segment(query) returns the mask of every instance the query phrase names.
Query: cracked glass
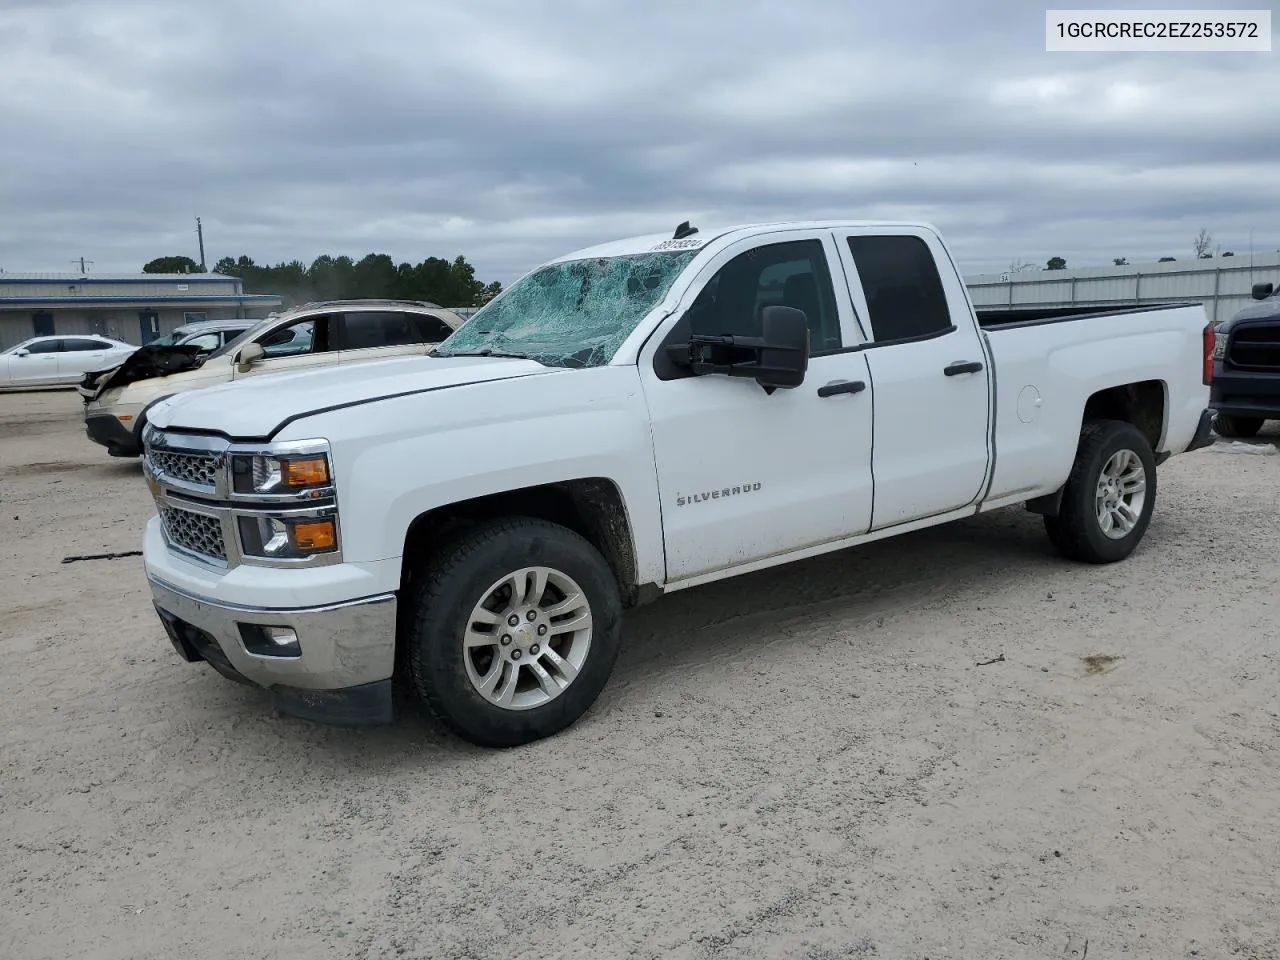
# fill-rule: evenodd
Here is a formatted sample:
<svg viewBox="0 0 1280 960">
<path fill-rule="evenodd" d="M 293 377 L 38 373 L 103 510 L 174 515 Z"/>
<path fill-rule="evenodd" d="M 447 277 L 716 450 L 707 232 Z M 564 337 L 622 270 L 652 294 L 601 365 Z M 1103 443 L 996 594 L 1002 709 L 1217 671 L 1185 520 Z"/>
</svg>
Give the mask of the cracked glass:
<svg viewBox="0 0 1280 960">
<path fill-rule="evenodd" d="M 433 353 L 437 357 L 496 356 L 530 359 L 548 366 L 589 367 L 606 365 L 643 318 L 664 298 L 674 281 L 698 251 L 682 250 L 574 260 L 545 265 L 520 280 L 474 315 Z"/>
</svg>

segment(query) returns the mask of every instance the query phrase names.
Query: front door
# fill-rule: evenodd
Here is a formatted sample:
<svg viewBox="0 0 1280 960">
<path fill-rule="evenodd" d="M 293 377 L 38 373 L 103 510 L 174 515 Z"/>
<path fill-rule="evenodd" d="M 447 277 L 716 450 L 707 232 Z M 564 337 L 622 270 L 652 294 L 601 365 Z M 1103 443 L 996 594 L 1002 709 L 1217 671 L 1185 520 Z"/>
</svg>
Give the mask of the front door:
<svg viewBox="0 0 1280 960">
<path fill-rule="evenodd" d="M 140 344 L 146 345 L 159 337 L 159 320 L 158 313 L 153 310 L 139 311 L 140 335 Z"/>
<path fill-rule="evenodd" d="M 841 350 L 857 334 L 847 294 L 835 291 L 829 266 L 836 261 L 832 238 L 817 231 L 784 231 L 732 245 L 710 262 L 683 301 L 689 308 L 655 348 L 642 354 L 641 375 L 651 419 L 669 584 L 865 532 L 870 525 L 872 498 L 872 406 L 866 360 L 861 352 Z M 665 346 L 688 340 L 688 333 L 759 336 L 761 308 L 775 303 L 802 309 L 809 319 L 811 360 L 803 385 L 768 393 L 754 381 L 713 374 L 694 376 L 665 362 Z"/>
<path fill-rule="evenodd" d="M 975 501 L 985 482 L 989 464 L 990 383 L 987 357 L 971 315 L 952 314 L 949 305 L 968 302 L 955 269 L 938 270 L 938 262 L 950 264 L 942 244 L 909 230 L 836 233 L 855 306 L 869 322 L 872 341 L 865 350 L 875 397 L 875 496 L 872 529 L 878 529 L 955 510 Z"/>
<path fill-rule="evenodd" d="M 307 317 L 273 329 L 259 336 L 257 340 L 264 347 L 264 357 L 253 364 L 248 371 L 241 371 L 238 366 L 233 367 L 233 379 L 304 369 L 338 362 L 338 355 L 332 344 L 330 316 L 323 315 Z"/>
</svg>

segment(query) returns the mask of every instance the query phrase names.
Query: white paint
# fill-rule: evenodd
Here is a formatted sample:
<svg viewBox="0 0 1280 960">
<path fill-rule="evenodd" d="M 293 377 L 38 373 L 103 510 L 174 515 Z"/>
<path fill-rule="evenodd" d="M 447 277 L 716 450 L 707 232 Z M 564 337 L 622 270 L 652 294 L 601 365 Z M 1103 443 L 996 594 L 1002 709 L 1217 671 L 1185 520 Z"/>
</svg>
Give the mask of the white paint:
<svg viewBox="0 0 1280 960">
<path fill-rule="evenodd" d="M 1099 389 L 1144 380 L 1162 382 L 1168 409 L 1158 449 L 1177 454 L 1190 442 L 1209 397 L 1201 377 L 1202 308 L 1182 307 L 1127 315 L 1123 326 L 1106 317 L 979 332 L 969 297 L 943 239 L 926 224 L 813 222 L 734 228 L 702 246 L 668 293 L 604 367 L 546 368 L 532 361 L 494 358 L 402 359 L 246 381 L 174 397 L 152 409 L 152 423 L 262 437 L 288 419 L 277 441 L 324 437 L 332 444 L 346 564 L 279 574 L 281 604 L 330 603 L 398 587 L 405 534 L 414 518 L 431 509 L 479 496 L 590 476 L 610 480 L 623 496 L 640 582 L 680 589 L 1020 502 L 1062 487 L 1074 458 L 1086 398 Z M 719 266 L 746 249 L 780 240 L 820 239 L 827 254 L 845 347 L 864 345 L 865 298 L 845 251 L 849 234 L 902 232 L 924 239 L 938 262 L 956 331 L 935 339 L 813 357 L 803 385 L 767 394 L 753 381 L 715 375 L 659 380 L 653 362 L 663 340 Z M 158 558 L 155 538 L 148 540 L 148 567 L 184 569 L 183 588 L 236 603 L 248 588 L 242 576 L 220 578 L 166 557 Z M 861 393 L 818 398 L 817 386 L 841 378 L 868 383 Z M 648 250 L 663 237 L 616 241 L 594 249 L 614 255 Z M 978 373 L 945 378 L 942 367 L 955 361 L 981 360 Z"/>
</svg>

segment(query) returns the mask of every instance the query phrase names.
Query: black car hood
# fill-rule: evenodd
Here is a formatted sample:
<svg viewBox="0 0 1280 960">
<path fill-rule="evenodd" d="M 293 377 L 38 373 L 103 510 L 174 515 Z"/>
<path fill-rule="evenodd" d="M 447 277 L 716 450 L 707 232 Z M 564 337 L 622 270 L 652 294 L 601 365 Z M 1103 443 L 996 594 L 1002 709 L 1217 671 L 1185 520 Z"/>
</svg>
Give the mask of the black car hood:
<svg viewBox="0 0 1280 960">
<path fill-rule="evenodd" d="M 1242 309 L 1218 327 L 1221 332 L 1227 332 L 1234 326 L 1241 322 L 1261 320 L 1280 320 L 1280 297 L 1274 296 Z"/>
<path fill-rule="evenodd" d="M 145 345 L 134 352 L 120 365 L 111 369 L 87 372 L 77 388 L 86 403 L 94 399 L 107 389 L 126 385 L 137 381 L 170 375 L 199 367 L 208 356 L 195 346 Z"/>
</svg>

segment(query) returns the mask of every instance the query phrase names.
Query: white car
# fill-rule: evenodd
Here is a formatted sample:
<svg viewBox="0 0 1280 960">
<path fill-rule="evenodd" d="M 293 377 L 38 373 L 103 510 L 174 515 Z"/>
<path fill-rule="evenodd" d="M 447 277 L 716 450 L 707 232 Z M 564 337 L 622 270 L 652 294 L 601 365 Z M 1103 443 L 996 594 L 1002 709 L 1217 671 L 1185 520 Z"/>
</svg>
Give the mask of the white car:
<svg viewBox="0 0 1280 960">
<path fill-rule="evenodd" d="M 119 364 L 137 350 L 137 346 L 116 339 L 95 335 L 54 335 L 31 338 L 0 354 L 0 389 L 19 389 L 48 386 L 75 386 L 88 371 Z"/>
<path fill-rule="evenodd" d="M 113 369 L 91 368 L 102 372 L 86 378 L 78 389 L 85 401 L 86 435 L 107 449 L 111 456 L 132 457 L 141 454 L 140 438 L 149 407 L 167 397 L 224 383 L 297 370 L 322 368 L 396 357 L 426 354 L 463 324 L 459 315 L 432 303 L 378 299 L 334 301 L 307 304 L 268 317 L 211 352 L 185 348 L 202 346 L 198 338 L 141 350 L 129 363 Z"/>
</svg>

